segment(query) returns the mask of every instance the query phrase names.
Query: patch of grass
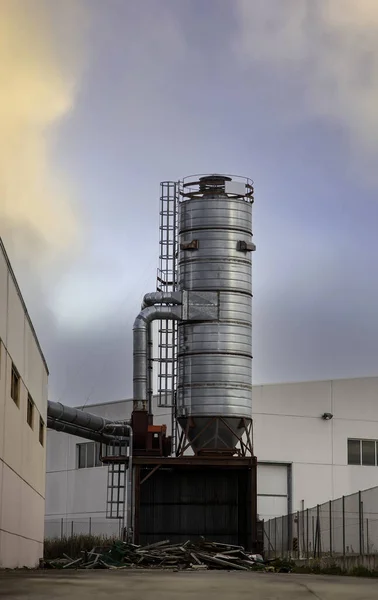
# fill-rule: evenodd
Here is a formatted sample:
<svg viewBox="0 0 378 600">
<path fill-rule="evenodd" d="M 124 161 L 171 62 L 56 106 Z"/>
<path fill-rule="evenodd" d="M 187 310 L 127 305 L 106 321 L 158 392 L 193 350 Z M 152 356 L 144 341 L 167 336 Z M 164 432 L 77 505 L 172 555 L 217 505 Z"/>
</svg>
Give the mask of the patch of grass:
<svg viewBox="0 0 378 600">
<path fill-rule="evenodd" d="M 320 560 L 315 559 L 309 563 L 301 565 L 294 565 L 292 572 L 300 574 L 318 574 L 325 575 L 348 576 L 359 577 L 378 578 L 378 571 L 370 570 L 368 568 L 361 565 L 354 567 L 349 570 L 343 568 L 335 562 L 323 562 Z"/>
<path fill-rule="evenodd" d="M 361 565 L 354 567 L 348 574 L 348 575 L 356 577 L 362 577 L 377 578 L 378 576 L 378 571 L 374 570 L 370 570 L 367 568 Z"/>
<path fill-rule="evenodd" d="M 44 543 L 44 558 L 47 560 L 52 560 L 62 558 L 65 554 L 74 559 L 79 558 L 82 551 L 90 551 L 97 546 L 108 546 L 112 545 L 116 538 L 112 537 L 88 535 L 75 535 L 73 536 L 60 538 L 46 539 Z"/>
</svg>

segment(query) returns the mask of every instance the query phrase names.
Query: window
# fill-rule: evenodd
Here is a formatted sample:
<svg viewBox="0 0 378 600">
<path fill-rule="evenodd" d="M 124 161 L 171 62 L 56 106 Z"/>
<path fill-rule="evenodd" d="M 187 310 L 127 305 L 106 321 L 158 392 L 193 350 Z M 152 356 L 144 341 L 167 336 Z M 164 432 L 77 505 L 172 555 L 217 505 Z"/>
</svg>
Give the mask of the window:
<svg viewBox="0 0 378 600">
<path fill-rule="evenodd" d="M 40 418 L 39 427 L 39 441 L 42 446 L 44 446 L 44 430 L 45 428 L 44 423 L 42 418 Z"/>
<path fill-rule="evenodd" d="M 20 377 L 13 363 L 12 365 L 11 378 L 11 398 L 13 399 L 17 406 L 19 406 L 19 395 L 20 381 Z"/>
<path fill-rule="evenodd" d="M 89 442 L 77 444 L 77 469 L 85 468 L 89 468 L 102 466 L 103 464 L 100 459 L 100 448 L 101 444 L 98 442 Z"/>
<path fill-rule="evenodd" d="M 30 395 L 31 394 L 28 394 L 27 403 L 27 422 L 29 426 L 33 429 L 34 415 L 34 403 Z"/>
<path fill-rule="evenodd" d="M 376 451 L 375 447 L 376 445 L 375 441 L 363 440 L 362 441 L 362 465 L 373 466 L 375 466 L 376 462 Z"/>
<path fill-rule="evenodd" d="M 378 466 L 378 440 L 348 439 L 348 465 Z"/>
</svg>

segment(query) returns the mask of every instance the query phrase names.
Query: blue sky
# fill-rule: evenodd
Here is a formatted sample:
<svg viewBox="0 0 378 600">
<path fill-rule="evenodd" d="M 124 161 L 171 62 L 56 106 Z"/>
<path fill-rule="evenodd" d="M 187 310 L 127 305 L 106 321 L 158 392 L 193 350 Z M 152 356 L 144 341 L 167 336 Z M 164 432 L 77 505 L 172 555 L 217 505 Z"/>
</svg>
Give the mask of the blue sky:
<svg viewBox="0 0 378 600">
<path fill-rule="evenodd" d="M 159 182 L 199 172 L 229 172 L 249 176 L 255 180 L 253 285 L 254 289 L 254 383 L 376 375 L 378 368 L 378 285 L 376 275 L 378 113 L 378 6 L 375 0 L 146 0 L 84 0 L 78 1 L 4 0 L 5 28 L 9 26 L 11 44 L 0 46 L 0 82 L 9 86 L 11 101 L 0 106 L 0 125 L 6 133 L 9 161 L 0 158 L 0 193 L 1 228 L 51 369 L 51 398 L 71 403 L 108 401 L 132 394 L 131 327 L 144 292 L 154 290 L 158 253 Z"/>
</svg>

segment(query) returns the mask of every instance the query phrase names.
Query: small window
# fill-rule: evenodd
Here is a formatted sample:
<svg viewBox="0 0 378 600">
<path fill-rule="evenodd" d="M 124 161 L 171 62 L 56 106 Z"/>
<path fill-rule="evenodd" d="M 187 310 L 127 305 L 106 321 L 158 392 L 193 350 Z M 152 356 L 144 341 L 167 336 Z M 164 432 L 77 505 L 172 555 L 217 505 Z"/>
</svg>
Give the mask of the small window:
<svg viewBox="0 0 378 600">
<path fill-rule="evenodd" d="M 100 452 L 101 444 L 98 442 L 88 442 L 84 443 L 77 444 L 77 469 L 99 467 L 104 466 L 100 458 Z"/>
<path fill-rule="evenodd" d="M 20 381 L 20 377 L 14 365 L 12 363 L 11 380 L 11 398 L 13 399 L 17 406 L 19 406 L 19 395 Z"/>
<path fill-rule="evenodd" d="M 34 403 L 30 395 L 31 394 L 28 394 L 27 403 L 27 422 L 29 426 L 33 429 L 34 417 Z"/>
<path fill-rule="evenodd" d="M 369 466 L 375 466 L 376 462 L 375 461 L 375 441 L 363 440 L 362 441 L 362 465 Z"/>
<path fill-rule="evenodd" d="M 45 427 L 42 418 L 40 418 L 39 427 L 39 441 L 42 446 L 44 446 L 44 431 Z"/>
<path fill-rule="evenodd" d="M 348 442 L 348 464 L 351 465 L 360 465 L 361 463 L 361 440 L 349 439 Z"/>
</svg>

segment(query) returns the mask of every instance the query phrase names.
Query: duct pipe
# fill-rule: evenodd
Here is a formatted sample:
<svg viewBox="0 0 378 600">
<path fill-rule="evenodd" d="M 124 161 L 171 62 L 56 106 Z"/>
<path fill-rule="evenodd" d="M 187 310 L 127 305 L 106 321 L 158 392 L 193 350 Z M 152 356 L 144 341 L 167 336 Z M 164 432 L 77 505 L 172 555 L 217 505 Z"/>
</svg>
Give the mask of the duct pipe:
<svg viewBox="0 0 378 600">
<path fill-rule="evenodd" d="M 142 304 L 142 310 L 148 306 L 159 305 L 163 304 L 167 305 L 171 304 L 176 305 L 182 304 L 182 292 L 153 292 L 145 294 Z M 147 394 L 148 412 L 151 416 L 152 412 L 153 382 L 153 369 L 152 360 L 153 344 L 151 332 L 151 328 L 149 328 L 147 346 L 148 347 L 147 362 L 148 379 L 147 384 Z"/>
<path fill-rule="evenodd" d="M 117 439 L 114 435 L 110 435 L 103 433 L 98 432 L 71 424 L 49 417 L 47 419 L 47 427 L 54 430 L 59 432 L 63 432 L 97 442 L 105 444 L 109 444 L 111 442 L 117 441 Z"/>
<path fill-rule="evenodd" d="M 148 306 L 151 306 L 157 304 L 161 305 L 162 304 L 171 304 L 178 305 L 182 304 L 182 292 L 153 292 L 145 294 L 143 299 L 142 306 L 142 310 Z"/>
<path fill-rule="evenodd" d="M 150 332 L 150 326 L 153 321 L 158 319 L 177 320 L 181 320 L 181 307 L 177 306 L 149 306 L 141 311 L 135 320 L 133 328 L 133 410 L 147 410 L 148 394 L 148 343 Z"/>
<path fill-rule="evenodd" d="M 58 402 L 48 401 L 48 417 L 85 429 L 100 433 L 105 433 L 108 435 L 114 435 L 114 425 L 117 425 L 117 434 L 121 435 L 118 425 L 124 425 L 124 432 L 122 435 L 128 435 L 128 423 L 126 422 L 112 421 L 85 411 L 64 405 Z"/>
</svg>

